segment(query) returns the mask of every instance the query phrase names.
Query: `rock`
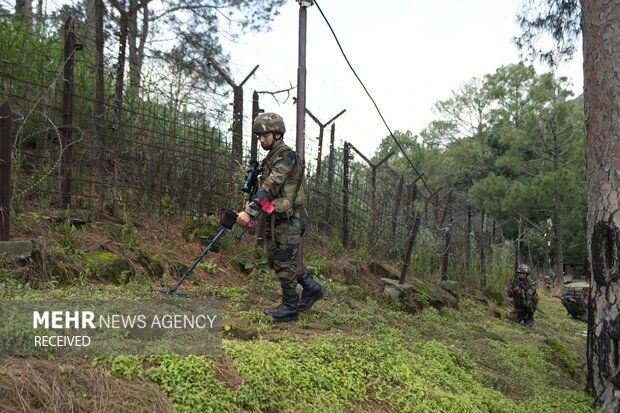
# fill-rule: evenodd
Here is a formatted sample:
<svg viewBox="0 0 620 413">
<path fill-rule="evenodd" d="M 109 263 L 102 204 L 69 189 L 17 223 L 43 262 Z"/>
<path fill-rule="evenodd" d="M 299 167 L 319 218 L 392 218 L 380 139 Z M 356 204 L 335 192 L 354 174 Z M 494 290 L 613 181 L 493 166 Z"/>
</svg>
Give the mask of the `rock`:
<svg viewBox="0 0 620 413">
<path fill-rule="evenodd" d="M 258 335 L 258 330 L 254 327 L 250 321 L 242 318 L 228 318 L 224 319 L 218 323 L 216 321 L 216 328 L 220 329 L 224 336 L 233 337 L 245 340 L 250 340 L 256 338 Z"/>
<path fill-rule="evenodd" d="M 85 271 L 87 271 L 90 275 L 104 279 L 118 285 L 127 283 L 133 274 L 130 264 L 127 260 L 111 252 L 103 251 L 91 251 L 84 256 Z"/>
<path fill-rule="evenodd" d="M 35 244 L 30 240 L 17 240 L 15 241 L 0 241 L 0 253 L 6 253 L 10 257 L 20 260 L 25 260 L 32 257 L 37 251 Z"/>
<path fill-rule="evenodd" d="M 396 280 L 389 278 L 381 278 L 384 283 L 384 294 L 396 300 L 401 300 L 413 290 L 413 286 L 407 283 L 399 284 L 398 280 Z"/>
<path fill-rule="evenodd" d="M 445 280 L 441 280 L 439 284 L 439 286 L 451 294 L 456 298 L 458 298 L 459 292 L 460 287 L 457 281 Z"/>
<path fill-rule="evenodd" d="M 137 260 L 147 272 L 149 276 L 157 278 L 162 278 L 164 273 L 164 269 L 162 265 L 157 261 L 150 257 L 146 252 L 139 251 Z"/>
<path fill-rule="evenodd" d="M 368 269 L 374 274 L 382 278 L 388 278 L 396 280 L 399 280 L 400 276 L 389 268 L 378 262 L 373 261 L 368 264 Z"/>
<path fill-rule="evenodd" d="M 398 280 L 393 280 L 389 278 L 382 278 L 384 285 L 384 293 L 393 299 L 402 302 L 409 311 L 415 313 L 429 306 L 439 309 L 446 307 L 451 308 L 458 308 L 458 300 L 454 295 L 443 288 L 437 285 L 413 279 L 408 283 L 399 284 Z"/>
</svg>

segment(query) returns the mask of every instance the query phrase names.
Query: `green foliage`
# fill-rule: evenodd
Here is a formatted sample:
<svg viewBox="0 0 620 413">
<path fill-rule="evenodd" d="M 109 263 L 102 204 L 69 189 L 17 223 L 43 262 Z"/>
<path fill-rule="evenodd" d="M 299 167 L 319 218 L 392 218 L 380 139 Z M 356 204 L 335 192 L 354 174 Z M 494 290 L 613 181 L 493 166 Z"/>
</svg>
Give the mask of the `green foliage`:
<svg viewBox="0 0 620 413">
<path fill-rule="evenodd" d="M 137 229 L 135 228 L 131 222 L 120 225 L 114 225 L 109 228 L 107 235 L 112 239 L 130 248 L 138 246 L 139 242 L 137 233 Z"/>
<path fill-rule="evenodd" d="M 84 269 L 80 275 L 84 281 L 93 278 L 97 278 L 104 279 L 116 284 L 124 284 L 128 282 L 133 273 L 132 269 L 128 262 L 121 257 L 114 253 L 103 251 L 92 251 L 84 255 Z"/>
<path fill-rule="evenodd" d="M 214 274 L 217 270 L 217 265 L 215 262 L 209 261 L 205 261 L 198 264 L 198 268 L 210 274 Z"/>
<path fill-rule="evenodd" d="M 555 338 L 550 336 L 545 339 L 545 343 L 551 348 L 554 353 L 559 359 L 564 367 L 569 373 L 574 374 L 576 373 L 576 369 L 574 357 L 562 342 Z"/>
<path fill-rule="evenodd" d="M 19 297 L 27 293 L 30 289 L 29 285 L 16 279 L 15 275 L 11 273 L 8 269 L 0 268 L 0 298 L 3 299 Z M 1 259 L 1 253 L 0 256 Z"/>
<path fill-rule="evenodd" d="M 485 376 L 480 374 L 478 355 L 459 350 L 437 339 L 411 343 L 402 332 L 394 328 L 376 325 L 371 333 L 350 336 L 340 333 L 317 335 L 302 340 L 288 334 L 276 343 L 264 340 L 248 341 L 223 340 L 222 348 L 226 356 L 217 359 L 230 360 L 230 365 L 215 367 L 213 357 L 190 357 L 163 356 L 141 359 L 125 356 L 116 356 L 106 360 L 115 375 L 126 378 L 147 378 L 155 382 L 179 411 L 261 411 L 274 410 L 286 412 L 299 411 L 325 412 L 358 411 L 353 407 L 371 403 L 396 411 L 513 412 L 541 412 L 564 411 L 593 412 L 591 401 L 587 396 L 569 390 L 545 391 L 557 377 L 539 375 L 547 368 L 553 370 L 545 354 L 532 345 L 522 343 L 513 345 L 491 340 L 486 349 L 494 352 L 485 363 L 496 363 L 494 367 L 502 371 L 504 385 L 517 391 L 526 401 L 518 404 L 499 391 L 485 384 Z M 433 310 L 423 313 L 424 321 L 443 325 L 453 322 Z M 230 371 L 227 375 L 215 374 L 223 369 Z M 527 393 L 518 391 L 526 382 Z"/>
</svg>

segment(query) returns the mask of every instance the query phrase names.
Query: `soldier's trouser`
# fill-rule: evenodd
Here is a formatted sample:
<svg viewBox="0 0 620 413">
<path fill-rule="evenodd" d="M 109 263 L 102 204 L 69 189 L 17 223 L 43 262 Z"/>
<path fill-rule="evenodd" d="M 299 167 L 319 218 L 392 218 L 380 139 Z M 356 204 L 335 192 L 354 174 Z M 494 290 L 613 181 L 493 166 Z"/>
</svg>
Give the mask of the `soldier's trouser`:
<svg viewBox="0 0 620 413">
<path fill-rule="evenodd" d="M 275 271 L 275 274 L 281 284 L 286 284 L 295 281 L 298 272 L 297 263 L 297 256 L 303 230 L 303 223 L 297 210 L 290 217 L 282 216 L 282 214 L 277 214 L 267 217 L 266 233 L 265 231 L 269 267 Z"/>
<path fill-rule="evenodd" d="M 516 307 L 514 311 L 516 320 L 518 322 L 522 322 L 527 324 L 529 323 L 533 323 L 533 312 L 530 308 L 522 307 Z"/>
</svg>

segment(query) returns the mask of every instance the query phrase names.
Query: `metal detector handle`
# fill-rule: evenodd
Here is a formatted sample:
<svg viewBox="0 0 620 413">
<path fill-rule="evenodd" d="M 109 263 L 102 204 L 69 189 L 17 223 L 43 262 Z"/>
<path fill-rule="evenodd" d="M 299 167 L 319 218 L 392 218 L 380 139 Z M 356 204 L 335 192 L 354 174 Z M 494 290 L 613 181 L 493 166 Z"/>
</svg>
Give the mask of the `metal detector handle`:
<svg viewBox="0 0 620 413">
<path fill-rule="evenodd" d="M 249 223 L 246 226 L 242 227 L 238 234 L 234 237 L 239 242 L 243 236 L 248 230 L 253 228 L 256 220 L 261 214 L 263 212 L 270 214 L 274 212 L 275 208 L 271 202 L 266 198 L 262 198 L 260 202 L 261 209 L 256 217 L 253 217 Z"/>
<path fill-rule="evenodd" d="M 241 228 L 235 238 L 238 241 L 240 241 L 244 234 L 249 230 L 254 228 L 255 220 L 261 215 L 262 211 L 260 211 L 258 215 L 250 220 L 247 225 Z"/>
</svg>

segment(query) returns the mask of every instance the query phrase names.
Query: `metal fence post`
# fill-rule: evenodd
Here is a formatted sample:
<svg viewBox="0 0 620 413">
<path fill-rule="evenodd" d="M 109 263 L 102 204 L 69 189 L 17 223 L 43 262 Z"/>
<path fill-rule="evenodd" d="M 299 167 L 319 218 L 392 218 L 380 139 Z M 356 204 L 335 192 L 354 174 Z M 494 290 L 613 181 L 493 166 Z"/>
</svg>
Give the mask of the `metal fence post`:
<svg viewBox="0 0 620 413">
<path fill-rule="evenodd" d="M 417 234 L 421 224 L 420 212 L 416 213 L 415 210 L 414 205 L 417 198 L 417 186 L 414 181 L 408 189 L 409 207 L 410 218 L 408 221 L 409 237 L 407 249 L 403 259 L 403 266 L 399 280 L 400 285 L 401 284 L 405 283 L 414 247 Z"/>
<path fill-rule="evenodd" d="M 331 210 L 332 200 L 330 199 L 333 193 L 333 179 L 335 171 L 335 164 L 334 166 L 335 156 L 334 148 L 335 140 L 335 123 L 331 124 L 330 139 L 330 150 L 328 162 L 328 180 L 327 185 L 328 189 L 327 193 L 326 212 L 326 219 L 330 227 L 332 226 L 334 221 L 332 217 Z"/>
<path fill-rule="evenodd" d="M 11 142 L 12 112 L 9 103 L 5 100 L 0 107 L 0 241 L 9 241 L 10 225 L 9 217 L 10 207 L 11 162 Z"/>
<path fill-rule="evenodd" d="M 232 128 L 233 132 L 232 151 L 232 159 L 239 165 L 241 165 L 243 153 L 242 145 L 243 129 L 243 86 L 259 67 L 257 64 L 253 69 L 240 84 L 237 85 L 232 79 L 216 61 L 211 58 L 208 58 L 208 63 L 213 66 L 224 79 L 233 89 L 233 123 Z"/>
<path fill-rule="evenodd" d="M 343 224 L 342 231 L 342 243 L 344 248 L 348 248 L 349 244 L 349 218 L 348 214 L 349 204 L 349 162 L 351 158 L 350 151 L 350 145 L 348 142 L 344 142 L 343 165 L 343 190 L 342 220 Z"/>
</svg>

